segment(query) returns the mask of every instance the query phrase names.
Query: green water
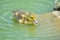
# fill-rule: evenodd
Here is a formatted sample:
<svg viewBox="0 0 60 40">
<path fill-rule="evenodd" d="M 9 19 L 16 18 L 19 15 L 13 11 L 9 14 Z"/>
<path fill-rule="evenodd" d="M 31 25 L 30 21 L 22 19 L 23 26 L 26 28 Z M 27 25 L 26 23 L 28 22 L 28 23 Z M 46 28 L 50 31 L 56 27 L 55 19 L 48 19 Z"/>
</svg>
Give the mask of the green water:
<svg viewBox="0 0 60 40">
<path fill-rule="evenodd" d="M 49 19 L 43 18 L 41 17 L 40 19 L 40 16 L 38 14 L 43 14 L 41 13 L 51 12 L 53 7 L 54 7 L 54 0 L 0 0 L 0 40 L 60 40 L 60 31 L 58 32 L 57 33 L 56 28 L 53 24 L 53 23 L 50 22 Z M 39 16 L 39 24 L 37 26 L 33 25 L 28 25 L 20 24 L 16 22 L 15 23 L 15 19 L 14 21 L 13 18 L 12 11 L 14 10 L 18 10 L 16 9 L 20 10 L 18 9 L 23 10 L 30 12 L 35 12 L 33 13 L 37 14 L 38 18 Z"/>
</svg>

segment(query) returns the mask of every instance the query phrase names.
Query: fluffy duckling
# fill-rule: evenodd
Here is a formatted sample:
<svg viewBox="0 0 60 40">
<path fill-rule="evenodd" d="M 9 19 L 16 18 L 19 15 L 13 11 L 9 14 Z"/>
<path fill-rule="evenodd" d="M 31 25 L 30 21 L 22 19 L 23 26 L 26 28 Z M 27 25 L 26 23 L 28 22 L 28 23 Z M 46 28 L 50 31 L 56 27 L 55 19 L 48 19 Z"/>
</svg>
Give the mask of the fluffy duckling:
<svg viewBox="0 0 60 40">
<path fill-rule="evenodd" d="M 36 15 L 26 12 L 19 10 L 15 11 L 13 11 L 14 15 L 16 19 L 19 23 L 30 24 L 34 23 L 32 24 L 38 24 L 37 18 Z"/>
</svg>

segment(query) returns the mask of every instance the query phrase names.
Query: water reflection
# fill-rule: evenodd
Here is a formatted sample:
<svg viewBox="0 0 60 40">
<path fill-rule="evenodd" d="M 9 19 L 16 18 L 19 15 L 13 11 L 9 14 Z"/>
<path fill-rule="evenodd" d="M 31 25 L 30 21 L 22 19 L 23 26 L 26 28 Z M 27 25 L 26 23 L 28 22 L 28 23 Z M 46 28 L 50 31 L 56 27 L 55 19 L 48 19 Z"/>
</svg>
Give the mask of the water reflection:
<svg viewBox="0 0 60 40">
<path fill-rule="evenodd" d="M 32 25 L 22 24 L 17 24 L 19 25 L 14 25 L 14 29 L 18 31 L 23 32 L 24 35 L 22 36 L 26 35 L 25 36 L 31 37 L 35 37 L 36 36 L 36 32 L 37 28 L 36 30 L 37 26 L 30 24 Z"/>
</svg>

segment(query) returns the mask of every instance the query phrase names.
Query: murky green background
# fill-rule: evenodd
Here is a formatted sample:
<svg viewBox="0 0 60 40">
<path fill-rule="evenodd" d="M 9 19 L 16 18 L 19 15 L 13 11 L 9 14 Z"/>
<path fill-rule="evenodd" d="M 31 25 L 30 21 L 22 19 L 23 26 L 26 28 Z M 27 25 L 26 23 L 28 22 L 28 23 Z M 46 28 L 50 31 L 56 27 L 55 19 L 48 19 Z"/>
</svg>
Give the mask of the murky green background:
<svg viewBox="0 0 60 40">
<path fill-rule="evenodd" d="M 44 19 L 43 16 L 40 15 L 47 12 L 51 12 L 53 10 L 54 4 L 54 0 L 0 0 L 0 40 L 60 40 L 60 30 L 59 32 L 56 28 L 58 27 L 55 27 L 53 23 L 49 21 L 49 17 L 47 20 L 46 16 Z M 18 9 L 23 10 L 30 12 L 34 12 L 36 15 L 37 13 L 37 15 L 39 19 L 37 20 L 39 20 L 39 24 L 37 26 L 33 25 L 29 25 L 21 24 L 17 23 L 13 18 L 12 11 L 14 10 L 18 10 L 16 9 L 20 10 Z"/>
</svg>

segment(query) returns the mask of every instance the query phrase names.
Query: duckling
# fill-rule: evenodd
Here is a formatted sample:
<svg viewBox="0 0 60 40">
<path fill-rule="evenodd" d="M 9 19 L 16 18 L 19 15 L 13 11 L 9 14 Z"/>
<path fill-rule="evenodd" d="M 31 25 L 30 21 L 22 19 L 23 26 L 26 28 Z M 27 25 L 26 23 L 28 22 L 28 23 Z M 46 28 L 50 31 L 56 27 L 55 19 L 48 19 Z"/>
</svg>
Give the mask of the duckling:
<svg viewBox="0 0 60 40">
<path fill-rule="evenodd" d="M 13 14 L 18 22 L 20 23 L 29 24 L 33 24 L 31 23 L 35 24 L 38 24 L 38 21 L 36 15 L 28 12 L 20 11 L 22 10 L 16 10 L 18 11 L 13 11 Z"/>
<path fill-rule="evenodd" d="M 60 18 L 60 3 L 58 3 L 58 0 L 55 0 L 55 7 L 52 9 L 55 10 L 51 13 L 54 15 L 53 18 L 54 20 L 55 17 Z"/>
</svg>

